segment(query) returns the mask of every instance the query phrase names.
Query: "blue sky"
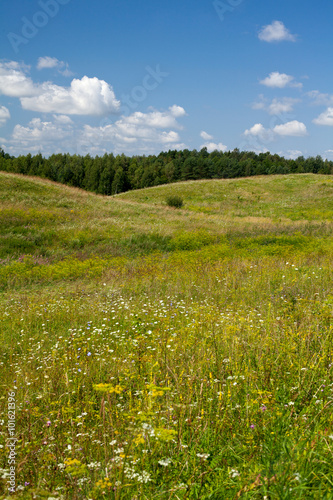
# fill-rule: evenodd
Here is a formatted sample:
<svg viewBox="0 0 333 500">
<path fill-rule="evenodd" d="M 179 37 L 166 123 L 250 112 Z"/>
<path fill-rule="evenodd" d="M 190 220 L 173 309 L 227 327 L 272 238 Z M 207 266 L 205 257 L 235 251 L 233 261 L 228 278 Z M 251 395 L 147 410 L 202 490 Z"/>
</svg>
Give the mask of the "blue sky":
<svg viewBox="0 0 333 500">
<path fill-rule="evenodd" d="M 84 154 L 124 153 L 129 155 L 158 153 L 170 149 L 199 149 L 205 145 L 208 149 L 269 151 L 289 157 L 320 155 L 333 160 L 333 92 L 332 31 L 333 5 L 331 0 L 321 0 L 316 4 L 307 0 L 213 0 L 151 1 L 139 2 L 132 0 L 13 0 L 0 3 L 0 147 L 14 155 L 41 152 L 45 155 L 60 152 Z"/>
</svg>

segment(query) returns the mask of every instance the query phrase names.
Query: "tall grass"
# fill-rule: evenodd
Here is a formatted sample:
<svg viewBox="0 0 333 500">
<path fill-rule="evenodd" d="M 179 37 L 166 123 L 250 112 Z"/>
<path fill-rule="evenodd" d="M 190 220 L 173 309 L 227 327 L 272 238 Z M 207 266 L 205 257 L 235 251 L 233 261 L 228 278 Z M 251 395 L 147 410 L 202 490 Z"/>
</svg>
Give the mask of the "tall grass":
<svg viewBox="0 0 333 500">
<path fill-rule="evenodd" d="M 63 227 L 56 218 L 34 222 L 36 231 L 45 227 L 54 234 L 47 257 L 35 254 L 18 258 L 15 247 L 1 263 L 0 341 L 1 399 L 2 425 L 0 437 L 1 498 L 8 498 L 8 400 L 15 393 L 16 456 L 16 498 L 110 499 L 333 499 L 333 417 L 333 332 L 332 255 L 331 222 L 323 218 L 278 221 L 279 207 L 265 221 L 239 222 L 228 215 L 221 219 L 188 211 L 181 213 L 132 200 L 109 199 L 66 189 L 67 224 L 79 223 L 69 217 L 74 204 L 86 238 L 81 249 L 64 250 Z M 49 211 L 57 202 L 56 187 L 38 181 L 35 195 L 31 181 L 30 198 L 40 196 Z M 120 242 L 110 244 L 111 252 L 106 252 L 102 234 L 119 234 Z M 191 182 L 193 207 L 202 188 Z M 156 217 L 159 222 L 151 231 L 146 225 Z M 25 182 L 22 187 L 18 197 L 24 197 Z M 212 197 L 216 184 L 212 181 Z M 275 187 L 268 183 L 266 191 Z"/>
</svg>

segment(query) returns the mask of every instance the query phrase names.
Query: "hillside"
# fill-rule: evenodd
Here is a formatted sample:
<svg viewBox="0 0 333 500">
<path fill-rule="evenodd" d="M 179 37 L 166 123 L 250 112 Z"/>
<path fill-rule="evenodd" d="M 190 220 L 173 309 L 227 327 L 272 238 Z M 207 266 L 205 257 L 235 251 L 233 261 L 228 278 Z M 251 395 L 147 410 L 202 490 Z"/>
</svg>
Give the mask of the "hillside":
<svg viewBox="0 0 333 500">
<path fill-rule="evenodd" d="M 327 175 L 304 174 L 186 182 L 143 189 L 106 197 L 36 178 L 0 172 L 0 342 L 1 414 L 7 416 L 9 397 L 15 404 L 17 498 L 139 499 L 332 498 L 333 311 L 333 219 L 333 180 Z M 5 498 L 8 469 L 7 429 L 2 428 L 0 439 L 0 498 Z M 184 197 L 183 209 L 169 208 L 164 200 L 172 193 Z"/>
<path fill-rule="evenodd" d="M 295 234 L 309 242 L 314 236 L 325 239 L 331 235 L 333 210 L 333 181 L 330 176 L 308 174 L 283 176 L 268 176 L 229 180 L 192 181 L 134 191 L 111 197 L 103 197 L 41 179 L 11 174 L 0 173 L 0 255 L 2 266 L 33 256 L 41 262 L 51 264 L 67 258 L 83 261 L 92 256 L 103 258 L 134 258 L 154 252 L 169 253 L 176 250 L 194 250 L 206 245 L 222 243 L 235 253 L 244 238 L 252 236 L 254 246 L 259 236 L 271 234 L 275 238 L 289 235 L 291 245 Z M 178 194 L 184 198 L 184 209 L 178 210 L 167 207 L 165 200 L 169 194 Z"/>
</svg>

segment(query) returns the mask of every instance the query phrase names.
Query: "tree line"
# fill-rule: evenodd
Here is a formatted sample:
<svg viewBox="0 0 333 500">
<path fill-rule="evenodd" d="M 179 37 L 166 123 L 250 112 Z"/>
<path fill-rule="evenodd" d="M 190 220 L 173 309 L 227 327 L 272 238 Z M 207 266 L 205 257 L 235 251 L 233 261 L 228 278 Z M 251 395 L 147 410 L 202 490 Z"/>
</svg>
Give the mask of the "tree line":
<svg viewBox="0 0 333 500">
<path fill-rule="evenodd" d="M 132 156 L 107 154 L 95 157 L 65 154 L 54 154 L 45 159 L 42 154 L 13 157 L 6 153 L 0 147 L 0 170 L 9 172 L 42 177 L 71 186 L 77 187 L 103 195 L 112 195 L 130 190 L 187 180 L 233 178 L 260 175 L 303 173 L 333 174 L 333 161 L 324 160 L 321 156 L 305 158 L 301 156 L 296 159 L 286 159 L 278 155 L 267 152 L 258 154 L 252 152 L 235 150 L 226 152 L 216 151 L 208 153 L 207 148 L 192 151 L 185 149 L 181 151 L 171 150 L 155 155 Z"/>
</svg>

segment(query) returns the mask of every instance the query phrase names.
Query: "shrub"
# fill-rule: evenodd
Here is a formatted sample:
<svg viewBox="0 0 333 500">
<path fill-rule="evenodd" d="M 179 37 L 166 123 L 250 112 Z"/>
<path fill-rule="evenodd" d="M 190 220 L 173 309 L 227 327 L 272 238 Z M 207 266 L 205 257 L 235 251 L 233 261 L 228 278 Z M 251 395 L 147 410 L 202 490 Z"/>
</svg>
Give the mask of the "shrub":
<svg viewBox="0 0 333 500">
<path fill-rule="evenodd" d="M 168 206 L 176 208 L 181 208 L 183 205 L 183 199 L 179 196 L 175 195 L 173 196 L 169 196 L 166 198 L 166 202 Z"/>
</svg>

